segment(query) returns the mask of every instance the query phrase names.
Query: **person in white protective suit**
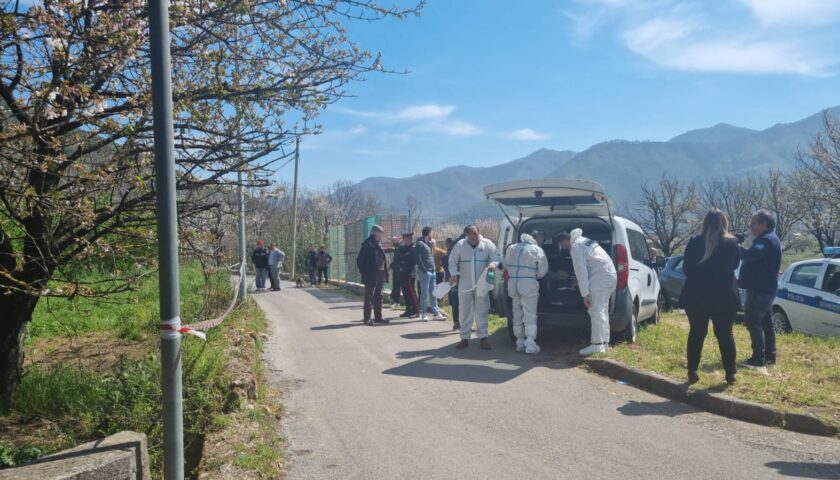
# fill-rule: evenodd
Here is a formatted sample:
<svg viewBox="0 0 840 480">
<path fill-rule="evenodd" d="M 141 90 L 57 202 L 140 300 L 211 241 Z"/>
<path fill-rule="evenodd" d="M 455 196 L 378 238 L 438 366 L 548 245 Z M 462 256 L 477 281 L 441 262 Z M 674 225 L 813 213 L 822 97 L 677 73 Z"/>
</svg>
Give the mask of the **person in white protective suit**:
<svg viewBox="0 0 840 480">
<path fill-rule="evenodd" d="M 488 272 L 495 272 L 500 260 L 498 252 L 494 243 L 480 235 L 479 227 L 471 225 L 467 227 L 467 237 L 457 242 L 450 253 L 449 266 L 451 276 L 450 285 L 458 285 L 460 340 L 456 347 L 460 349 L 468 347 L 473 321 L 476 323 L 477 335 L 481 341 L 480 345 L 482 349 L 490 351 L 491 347 L 487 339 L 488 333 L 488 318 L 490 306 L 488 283 L 486 279 Z"/>
<path fill-rule="evenodd" d="M 611 258 L 597 242 L 582 236 L 582 229 L 573 229 L 570 234 L 562 233 L 558 235 L 561 244 L 564 249 L 571 250 L 572 261 L 580 292 L 591 319 L 591 344 L 578 352 L 584 356 L 606 351 L 610 337 L 609 312 L 610 298 L 616 289 L 617 273 Z"/>
<path fill-rule="evenodd" d="M 524 351 L 528 354 L 535 354 L 540 352 L 540 348 L 536 343 L 537 329 L 537 311 L 540 287 L 539 282 L 547 273 L 549 267 L 545 253 L 537 244 L 535 238 L 527 234 L 522 234 L 520 243 L 512 245 L 508 248 L 503 260 L 508 295 L 512 298 L 513 310 L 513 331 L 516 338 L 516 351 Z"/>
</svg>

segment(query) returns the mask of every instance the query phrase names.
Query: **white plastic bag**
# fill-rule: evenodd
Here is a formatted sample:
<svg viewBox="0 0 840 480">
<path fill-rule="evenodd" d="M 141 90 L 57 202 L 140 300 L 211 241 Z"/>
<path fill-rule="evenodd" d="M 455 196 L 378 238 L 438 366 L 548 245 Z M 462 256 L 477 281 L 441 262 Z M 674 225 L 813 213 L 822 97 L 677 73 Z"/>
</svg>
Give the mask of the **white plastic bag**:
<svg viewBox="0 0 840 480">
<path fill-rule="evenodd" d="M 494 283 L 487 282 L 487 273 L 489 269 L 485 268 L 477 280 L 477 283 L 475 287 L 477 295 L 482 296 L 487 294 L 494 289 Z"/>
<path fill-rule="evenodd" d="M 443 298 L 448 294 L 452 287 L 449 282 L 442 282 L 437 284 L 433 291 L 433 295 L 439 300 Z"/>
</svg>

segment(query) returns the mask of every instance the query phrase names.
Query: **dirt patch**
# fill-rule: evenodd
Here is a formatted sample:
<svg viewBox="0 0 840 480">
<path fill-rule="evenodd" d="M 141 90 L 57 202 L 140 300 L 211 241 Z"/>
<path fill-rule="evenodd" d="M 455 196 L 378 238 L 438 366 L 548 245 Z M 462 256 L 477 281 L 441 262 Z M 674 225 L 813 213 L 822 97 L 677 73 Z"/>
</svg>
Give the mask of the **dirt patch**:
<svg viewBox="0 0 840 480">
<path fill-rule="evenodd" d="M 43 418 L 23 418 L 19 416 L 0 416 L 0 436 L 8 446 L 16 446 L 35 445 L 42 446 L 51 451 L 57 451 L 72 446 L 73 439 L 65 434 L 56 422 Z"/>
<path fill-rule="evenodd" d="M 50 337 L 37 340 L 27 347 L 25 356 L 24 369 L 35 368 L 48 370 L 56 366 L 67 366 L 75 368 L 84 368 L 99 372 L 113 372 L 121 356 L 131 360 L 142 359 L 157 347 L 157 336 L 149 336 L 140 340 L 132 340 L 115 338 L 113 332 L 93 332 L 82 336 L 70 337 Z"/>
</svg>

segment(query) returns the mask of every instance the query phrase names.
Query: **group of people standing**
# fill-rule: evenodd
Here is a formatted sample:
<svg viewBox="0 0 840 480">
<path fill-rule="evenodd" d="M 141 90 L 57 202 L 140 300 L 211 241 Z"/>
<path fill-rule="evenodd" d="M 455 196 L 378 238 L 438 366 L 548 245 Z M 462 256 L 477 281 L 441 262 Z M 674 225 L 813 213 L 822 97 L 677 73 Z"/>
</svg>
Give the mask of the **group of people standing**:
<svg viewBox="0 0 840 480">
<path fill-rule="evenodd" d="M 750 218 L 749 235 L 733 235 L 729 230 L 729 223 L 725 213 L 713 208 L 704 217 L 700 234 L 690 239 L 685 251 L 683 262 L 686 280 L 680 299 L 680 306 L 685 309 L 690 325 L 687 347 L 687 373 L 689 385 L 699 381 L 698 369 L 704 341 L 710 319 L 719 346 L 727 383 L 734 384 L 736 372 L 736 348 L 733 333 L 733 325 L 741 305 L 739 287 L 745 290 L 744 321 L 751 336 L 752 356 L 739 365 L 767 374 L 766 366 L 776 364 L 776 341 L 771 315 L 772 303 L 776 293 L 782 257 L 781 243 L 775 231 L 775 222 L 771 213 L 761 209 Z M 737 281 L 735 272 L 741 265 Z M 742 246 L 746 242 L 750 243 L 749 248 Z"/>
<path fill-rule="evenodd" d="M 329 284 L 329 267 L 334 258 L 327 252 L 325 245 L 316 250 L 314 245 L 310 245 L 305 262 L 311 286 L 316 286 L 322 283 Z"/>
<path fill-rule="evenodd" d="M 483 237 L 476 225 L 467 226 L 459 239 L 446 238 L 446 251 L 435 248 L 431 227 L 423 227 L 421 238 L 414 242 L 411 233 L 404 234 L 398 246 L 395 240 L 393 264 L 389 267 L 383 244 L 384 228 L 374 225 L 370 236 L 362 245 L 356 262 L 365 286 L 364 324 L 388 323 L 382 315 L 382 288 L 393 271 L 392 304 L 398 305 L 401 292 L 407 308 L 401 317 L 445 320 L 433 293 L 437 283 L 449 281 L 449 302 L 452 307 L 454 329 L 460 330 L 459 349 L 468 347 L 474 323 L 481 349 L 492 349 L 487 339 L 490 298 L 496 270 L 503 265 L 503 276 L 513 307 L 513 327 L 517 350 L 532 354 L 541 351 L 536 342 L 540 280 L 548 273 L 549 265 L 542 244 L 544 233 L 522 234 L 519 242 L 507 248 L 503 259 L 493 242 Z M 750 218 L 750 235 L 732 235 L 727 217 L 719 209 L 712 209 L 704 217 L 700 233 L 688 242 L 683 261 L 686 281 L 681 297 L 681 306 L 687 312 L 690 328 L 687 343 L 688 382 L 692 384 L 699 380 L 698 370 L 703 343 L 711 320 L 720 350 L 727 383 L 735 383 L 736 355 L 733 327 L 737 312 L 741 309 L 739 286 L 746 291 L 745 319 L 752 341 L 752 356 L 740 365 L 766 374 L 766 365 L 776 363 L 776 342 L 771 316 L 772 303 L 776 293 L 782 256 L 780 241 L 774 230 L 775 222 L 770 212 L 761 209 Z M 605 351 L 610 339 L 609 311 L 610 299 L 616 290 L 617 274 L 613 260 L 596 241 L 584 237 L 580 228 L 555 235 L 560 248 L 569 252 L 582 299 L 591 319 L 591 342 L 579 353 L 585 356 Z M 735 272 L 740 266 L 740 274 L 737 280 Z M 414 288 L 419 283 L 419 298 Z"/>
<path fill-rule="evenodd" d="M 413 243 L 411 233 L 404 234 L 400 245 L 394 250 L 392 302 L 397 304 L 401 291 L 405 299 L 406 311 L 400 316 L 410 318 L 420 315 L 422 320 L 445 320 L 433 293 L 437 282 L 448 281 L 450 288 L 448 295 L 453 314 L 453 328 L 460 331 L 460 340 L 455 348 L 462 349 L 468 347 L 474 324 L 481 349 L 492 349 L 487 339 L 492 290 L 497 269 L 504 264 L 503 277 L 513 304 L 513 327 L 517 340 L 517 350 L 532 354 L 541 351 L 536 343 L 539 282 L 548 272 L 548 263 L 544 252 L 532 235 L 522 234 L 520 242 L 508 248 L 503 262 L 495 244 L 482 236 L 477 225 L 468 225 L 457 239 L 446 238 L 447 250 L 439 255 L 440 261 L 436 262 L 437 250 L 431 237 L 432 227 L 424 227 L 421 238 Z M 609 299 L 615 288 L 617 276 L 611 259 L 596 242 L 583 237 L 581 229 L 576 229 L 571 233 L 561 232 L 558 237 L 563 248 L 570 251 L 576 273 L 580 281 L 581 294 L 592 318 L 593 328 L 592 344 L 580 352 L 585 355 L 605 350 L 609 337 Z M 370 325 L 389 322 L 382 315 L 382 289 L 388 278 L 387 256 L 382 243 L 384 228 L 374 224 L 370 237 L 363 242 L 356 262 L 365 288 L 363 323 Z M 419 302 L 413 287 L 418 277 L 420 288 Z"/>
<path fill-rule="evenodd" d="M 286 254 L 278 249 L 277 245 L 272 242 L 267 249 L 264 240 L 258 240 L 257 246 L 252 253 L 251 259 L 255 269 L 255 287 L 257 292 L 265 291 L 265 280 L 267 275 L 269 279 L 271 291 L 280 291 L 279 273 Z"/>
</svg>

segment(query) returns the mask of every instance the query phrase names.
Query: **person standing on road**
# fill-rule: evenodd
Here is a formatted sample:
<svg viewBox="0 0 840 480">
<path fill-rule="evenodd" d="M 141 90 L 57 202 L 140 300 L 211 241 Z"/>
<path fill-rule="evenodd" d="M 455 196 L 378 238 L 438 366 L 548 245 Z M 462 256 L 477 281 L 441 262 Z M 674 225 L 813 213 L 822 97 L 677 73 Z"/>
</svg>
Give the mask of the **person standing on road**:
<svg viewBox="0 0 840 480">
<path fill-rule="evenodd" d="M 728 233 L 728 218 L 716 208 L 709 211 L 704 217 L 701 233 L 689 240 L 685 252 L 683 262 L 686 279 L 680 298 L 680 307 L 686 311 L 690 326 L 687 343 L 687 358 L 688 384 L 693 384 L 699 381 L 698 369 L 704 341 L 707 334 L 710 317 L 718 343 L 727 383 L 731 384 L 735 383 L 736 365 L 736 347 L 733 335 L 733 326 L 740 303 L 735 276 L 735 271 L 739 265 L 741 256 L 735 237 Z"/>
<path fill-rule="evenodd" d="M 432 228 L 427 226 L 422 229 L 422 236 L 415 244 L 415 255 L 418 275 L 420 286 L 420 304 L 419 308 L 421 321 L 429 321 L 429 309 L 434 315 L 434 320 L 446 321 L 446 317 L 441 314 L 437 303 L 437 299 L 433 293 L 436 283 L 435 267 L 434 256 L 431 244 L 431 236 Z"/>
<path fill-rule="evenodd" d="M 258 240 L 257 246 L 252 253 L 251 259 L 255 269 L 255 281 L 256 291 L 261 291 L 265 289 L 265 280 L 267 272 L 269 251 L 265 248 L 265 244 L 264 240 Z"/>
<path fill-rule="evenodd" d="M 513 314 L 513 331 L 516 338 L 516 351 L 524 351 L 528 354 L 535 354 L 540 352 L 540 347 L 536 344 L 537 330 L 537 311 L 540 287 L 539 282 L 548 272 L 548 262 L 544 252 L 537 244 L 536 240 L 531 235 L 522 234 L 520 243 L 512 245 L 508 248 L 504 258 L 504 276 L 507 282 L 507 293 L 512 298 Z"/>
<path fill-rule="evenodd" d="M 388 268 L 386 256 L 381 241 L 384 235 L 384 229 L 378 225 L 373 225 L 371 234 L 362 244 L 356 261 L 365 289 L 363 308 L 363 323 L 372 326 L 376 323 L 389 323 L 382 316 L 382 291 L 384 283 L 388 280 Z M 371 310 L 373 310 L 374 317 L 371 321 Z"/>
<path fill-rule="evenodd" d="M 279 272 L 285 256 L 285 253 L 278 249 L 275 243 L 272 242 L 269 247 L 268 265 L 270 282 L 272 291 L 280 291 L 281 289 L 279 282 Z"/>
<path fill-rule="evenodd" d="M 395 251 L 394 263 L 397 264 L 396 269 L 400 276 L 400 287 L 402 291 L 405 303 L 406 309 L 404 313 L 399 316 L 402 318 L 411 318 L 416 317 L 419 313 L 419 308 L 417 296 L 414 287 L 416 278 L 415 269 L 416 261 L 415 248 L 412 239 L 413 233 L 403 233 L 402 238 L 403 244 Z"/>
<path fill-rule="evenodd" d="M 391 308 L 394 309 L 399 308 L 401 295 L 400 296 L 401 286 L 401 276 L 397 269 L 397 261 L 392 261 L 389 268 L 392 270 L 391 287 L 390 300 L 391 298 Z M 401 244 L 399 237 L 392 237 L 392 260 L 396 258 L 395 255 Z"/>
<path fill-rule="evenodd" d="M 775 331 L 772 323 L 771 310 L 778 286 L 778 279 L 782 257 L 781 242 L 775 231 L 775 220 L 769 211 L 760 210 L 751 217 L 749 228 L 753 239 L 749 249 L 741 248 L 741 256 L 743 263 L 740 270 L 739 285 L 746 290 L 746 300 L 744 321 L 750 333 L 753 356 L 740 365 L 767 374 L 766 364 L 774 365 L 777 359 Z M 739 242 L 744 240 L 739 237 Z"/>
<path fill-rule="evenodd" d="M 557 235 L 558 240 L 564 250 L 570 250 L 574 269 L 583 302 L 587 309 L 591 320 L 591 345 L 579 351 L 581 356 L 587 356 L 607 350 L 610 337 L 609 310 L 610 299 L 616 289 L 617 273 L 611 258 L 596 241 L 583 237 L 581 228 L 576 228 L 570 233 L 562 232 Z"/>
<path fill-rule="evenodd" d="M 490 303 L 489 292 L 483 293 L 477 288 L 482 275 L 495 271 L 500 261 L 499 254 L 494 243 L 480 235 L 479 228 L 475 225 L 471 225 L 466 228 L 467 234 L 466 238 L 458 241 L 451 251 L 449 261 L 449 267 L 451 274 L 450 285 L 458 285 L 459 320 L 461 341 L 455 347 L 461 349 L 468 346 L 474 321 L 477 328 L 477 335 L 480 340 L 480 348 L 490 351 L 491 347 L 487 339 Z"/>
<path fill-rule="evenodd" d="M 447 254 L 446 250 L 438 247 L 436 241 L 433 237 L 430 242 L 434 259 L 435 271 L 435 280 L 436 284 L 444 282 L 445 270 L 443 264 L 443 257 Z"/>
<path fill-rule="evenodd" d="M 318 274 L 318 285 L 320 285 L 323 277 L 323 284 L 328 284 L 329 276 L 328 270 L 333 258 L 326 250 L 326 246 L 321 246 L 317 254 L 316 263 Z"/>
<path fill-rule="evenodd" d="M 451 309 L 453 322 L 453 330 L 460 330 L 459 315 L 458 292 L 457 285 L 451 287 L 450 291 L 448 293 L 448 301 Z M 456 241 L 449 237 L 445 239 L 446 253 L 441 260 L 444 268 L 444 281 L 449 282 L 451 279 L 451 273 L 449 269 L 449 260 L 451 252 L 456 242 Z"/>
<path fill-rule="evenodd" d="M 318 255 L 314 245 L 310 245 L 309 248 L 306 259 L 306 265 L 308 273 L 311 286 L 316 286 L 317 256 Z"/>
</svg>

